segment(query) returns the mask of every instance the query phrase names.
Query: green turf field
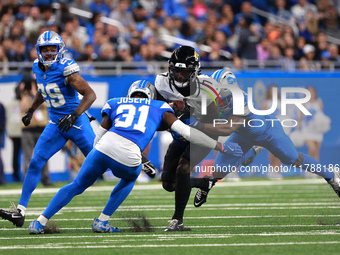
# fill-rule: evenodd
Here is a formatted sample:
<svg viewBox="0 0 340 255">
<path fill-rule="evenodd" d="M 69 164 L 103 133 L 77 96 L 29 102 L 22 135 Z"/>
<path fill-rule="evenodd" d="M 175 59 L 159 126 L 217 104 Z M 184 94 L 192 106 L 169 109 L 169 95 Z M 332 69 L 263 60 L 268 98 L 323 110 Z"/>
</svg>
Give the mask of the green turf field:
<svg viewBox="0 0 340 255">
<path fill-rule="evenodd" d="M 174 194 L 163 191 L 159 182 L 143 185 L 136 185 L 129 197 L 112 217 L 111 224 L 121 229 L 123 233 L 113 234 L 92 234 L 91 225 L 94 217 L 98 217 L 108 198 L 115 183 L 103 182 L 91 188 L 79 196 L 52 218 L 60 228 L 60 234 L 49 234 L 34 236 L 28 235 L 28 224 L 42 212 L 58 189 L 37 189 L 31 199 L 23 228 L 16 228 L 9 222 L 0 220 L 0 254 L 141 254 L 273 254 L 340 254 L 340 200 L 329 186 L 322 179 L 291 179 L 280 181 L 256 180 L 249 179 L 238 182 L 230 182 L 224 181 L 216 185 L 209 194 L 208 202 L 198 209 L 193 206 L 193 199 L 196 189 L 193 190 L 185 215 L 185 227 L 191 228 L 191 231 L 169 233 L 163 232 L 173 214 L 174 202 Z M 9 208 L 9 201 L 18 202 L 21 190 L 17 186 L 0 187 L 0 208 Z M 129 221 L 134 220 L 142 224 L 141 215 L 145 215 L 152 225 L 152 232 L 134 232 Z"/>
</svg>

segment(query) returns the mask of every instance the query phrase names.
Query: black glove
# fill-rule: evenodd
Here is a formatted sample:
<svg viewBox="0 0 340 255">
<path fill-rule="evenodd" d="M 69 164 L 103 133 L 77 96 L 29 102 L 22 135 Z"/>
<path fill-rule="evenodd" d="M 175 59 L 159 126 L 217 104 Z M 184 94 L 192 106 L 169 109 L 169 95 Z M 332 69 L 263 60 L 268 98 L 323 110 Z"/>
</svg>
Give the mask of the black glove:
<svg viewBox="0 0 340 255">
<path fill-rule="evenodd" d="M 156 170 L 154 166 L 144 155 L 143 153 L 142 156 L 142 170 L 151 178 L 155 178 L 156 172 Z"/>
<path fill-rule="evenodd" d="M 60 119 L 59 118 L 58 124 L 59 122 L 58 126 L 59 130 L 63 132 L 67 132 L 74 124 L 79 116 L 79 114 L 78 113 L 74 111 L 72 114 L 67 115 L 64 117 Z"/>
<path fill-rule="evenodd" d="M 22 121 L 25 126 L 28 126 L 29 125 L 33 115 L 34 110 L 31 108 L 28 109 L 28 110 L 22 118 Z"/>
</svg>

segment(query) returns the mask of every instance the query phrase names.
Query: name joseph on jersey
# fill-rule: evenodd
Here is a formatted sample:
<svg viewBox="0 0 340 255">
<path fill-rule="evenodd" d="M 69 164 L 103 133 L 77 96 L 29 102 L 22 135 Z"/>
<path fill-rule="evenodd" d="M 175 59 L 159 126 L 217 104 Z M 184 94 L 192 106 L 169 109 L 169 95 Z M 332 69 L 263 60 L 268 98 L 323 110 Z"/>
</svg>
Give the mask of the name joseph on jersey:
<svg viewBox="0 0 340 255">
<path fill-rule="evenodd" d="M 151 101 L 151 99 L 143 98 L 120 98 L 120 101 L 117 102 L 117 104 L 128 103 L 135 103 L 146 104 L 150 105 Z"/>
</svg>

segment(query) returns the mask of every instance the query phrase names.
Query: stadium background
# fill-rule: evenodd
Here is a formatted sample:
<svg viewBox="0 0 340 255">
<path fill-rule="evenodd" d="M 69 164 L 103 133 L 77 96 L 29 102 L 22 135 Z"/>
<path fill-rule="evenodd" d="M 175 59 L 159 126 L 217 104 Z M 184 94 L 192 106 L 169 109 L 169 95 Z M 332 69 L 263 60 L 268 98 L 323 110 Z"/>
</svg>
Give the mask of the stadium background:
<svg viewBox="0 0 340 255">
<path fill-rule="evenodd" d="M 320 97 L 324 103 L 324 113 L 332 119 L 330 131 L 325 134 L 320 153 L 320 162 L 322 165 L 331 164 L 339 164 L 338 155 L 340 155 L 340 134 L 338 130 L 340 123 L 338 109 L 338 96 L 340 93 L 340 88 L 339 83 L 340 73 L 316 72 L 293 72 L 295 73 L 260 71 L 245 71 L 236 73 L 240 87 L 245 90 L 249 87 L 254 87 L 254 100 L 256 109 L 260 109 L 259 103 L 263 102 L 266 89 L 269 85 L 274 83 L 281 87 L 305 87 L 311 85 L 315 86 Z M 154 75 L 144 76 L 135 75 L 109 76 L 103 76 L 103 77 L 83 75 L 97 94 L 97 99 L 93 106 L 89 109 L 89 113 L 94 116 L 99 120 L 101 119 L 100 111 L 106 100 L 113 97 L 126 96 L 129 84 L 138 79 L 146 79 L 154 83 Z M 50 161 L 51 180 L 67 180 L 70 178 L 67 169 L 67 159 L 64 152 L 58 152 Z M 4 78 L 0 78 L 0 101 L 6 103 L 10 98 L 14 97 L 14 88 L 21 79 L 21 76 L 11 76 Z M 160 135 L 158 133 L 153 140 L 150 152 L 149 157 L 159 170 L 162 164 L 164 149 L 162 150 Z M 12 167 L 11 166 L 11 141 L 6 137 L 5 146 L 2 155 L 7 179 L 11 180 Z M 253 165 L 269 165 L 267 152 L 263 151 L 254 161 Z M 253 173 L 239 173 L 243 177 L 250 176 L 254 177 Z M 307 152 L 306 145 L 297 149 L 302 152 Z M 283 173 L 283 175 L 297 175 L 292 171 L 289 173 Z M 170 137 L 165 137 L 165 143 L 169 141 Z M 212 154 L 206 158 L 213 158 Z M 254 176 L 261 176 L 259 173 Z M 94 128 L 99 124 L 97 123 Z"/>
<path fill-rule="evenodd" d="M 137 79 L 146 79 L 153 82 L 156 74 L 166 70 L 166 60 L 179 43 L 193 45 L 201 55 L 203 73 L 210 74 L 216 69 L 228 67 L 235 73 L 241 88 L 255 87 L 255 105 L 259 110 L 264 99 L 267 87 L 273 83 L 279 86 L 307 87 L 313 85 L 324 104 L 324 113 L 332 119 L 330 131 L 326 133 L 322 144 L 320 158 L 321 164 L 339 164 L 340 142 L 338 110 L 339 80 L 340 74 L 337 70 L 340 66 L 338 50 L 339 44 L 339 1 L 306 1 L 309 6 L 303 15 L 293 10 L 300 1 L 286 0 L 284 8 L 279 8 L 277 1 L 222 1 L 171 1 L 57 1 L 47 0 L 29 1 L 19 0 L 17 1 L 1 1 L 0 49 L 6 53 L 6 57 L 0 57 L 0 102 L 5 105 L 14 95 L 14 88 L 25 75 L 30 75 L 30 51 L 34 49 L 35 38 L 44 30 L 58 30 L 66 44 L 66 57 L 74 58 L 81 65 L 81 74 L 96 91 L 97 99 L 89 111 L 100 121 L 100 109 L 107 99 L 112 97 L 125 96 L 129 85 Z M 68 180 L 69 176 L 66 167 L 66 160 L 64 152 L 60 152 L 51 159 L 49 166 L 52 180 Z M 159 134 L 153 141 L 149 158 L 160 168 L 164 151 Z M 2 154 L 7 181 L 11 181 L 12 168 L 10 163 L 11 153 L 11 142 L 7 137 Z M 256 43 L 246 45 L 241 49 L 237 47 L 244 31 L 254 34 L 258 33 Z M 126 11 L 133 19 L 111 19 L 117 15 L 118 2 L 128 3 Z M 165 21 L 169 17 L 176 27 L 168 33 L 160 33 L 160 28 L 165 28 Z M 262 152 L 253 165 L 268 164 L 268 154 Z M 267 40 L 272 47 L 265 55 L 259 48 Z M 294 48 L 294 56 L 290 57 L 285 49 Z M 245 20 L 251 23 L 251 29 L 243 24 Z M 307 152 L 306 146 L 302 146 L 299 151 Z M 131 53 L 127 56 L 120 53 L 126 50 Z M 92 54 L 86 52 L 87 47 L 92 48 Z M 136 39 L 138 47 L 134 48 L 133 40 Z M 75 44 L 80 38 L 80 46 Z M 280 49 L 278 55 L 274 49 Z M 156 31 L 153 20 L 157 25 Z"/>
</svg>

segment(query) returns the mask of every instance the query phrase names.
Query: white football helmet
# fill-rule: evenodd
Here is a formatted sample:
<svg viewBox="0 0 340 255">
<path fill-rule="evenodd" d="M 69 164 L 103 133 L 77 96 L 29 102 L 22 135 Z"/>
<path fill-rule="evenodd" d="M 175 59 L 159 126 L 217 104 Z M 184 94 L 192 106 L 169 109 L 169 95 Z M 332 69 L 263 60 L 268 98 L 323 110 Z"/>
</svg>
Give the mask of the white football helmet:
<svg viewBox="0 0 340 255">
<path fill-rule="evenodd" d="M 40 62 L 44 65 L 50 67 L 53 63 L 57 62 L 63 57 L 65 45 L 60 35 L 55 32 L 51 31 L 46 31 L 38 37 L 36 45 L 36 49 L 39 61 Z M 56 46 L 56 52 L 54 53 L 41 53 L 41 48 L 45 46 L 49 46 L 52 45 Z M 45 55 L 50 55 L 52 54 L 56 57 L 52 57 L 50 61 L 47 61 L 45 57 L 47 56 Z"/>
<path fill-rule="evenodd" d="M 139 92 L 144 94 L 150 99 L 156 99 L 156 90 L 154 86 L 151 82 L 144 80 L 137 80 L 139 81 L 135 81 L 129 88 L 127 97 L 132 97 L 134 93 L 135 93 Z"/>
<path fill-rule="evenodd" d="M 230 70 L 226 69 L 220 69 L 216 71 L 211 75 L 211 78 L 215 79 L 218 83 L 222 84 L 227 84 L 233 86 L 238 86 L 237 80 L 235 76 Z"/>
</svg>

